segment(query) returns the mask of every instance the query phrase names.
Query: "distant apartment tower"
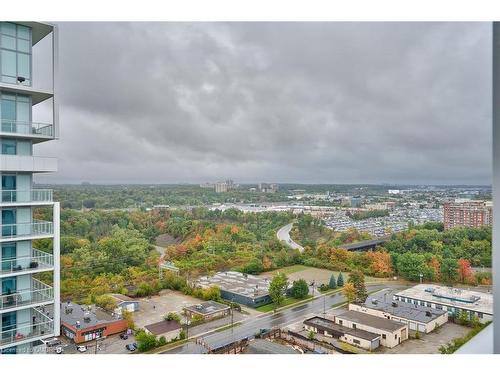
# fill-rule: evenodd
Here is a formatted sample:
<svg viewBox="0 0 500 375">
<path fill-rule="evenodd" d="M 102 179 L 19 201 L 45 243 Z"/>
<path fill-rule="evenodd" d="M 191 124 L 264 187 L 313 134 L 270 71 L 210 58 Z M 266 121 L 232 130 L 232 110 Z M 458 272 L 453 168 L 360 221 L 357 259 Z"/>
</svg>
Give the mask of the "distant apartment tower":
<svg viewBox="0 0 500 375">
<path fill-rule="evenodd" d="M 471 227 L 475 228 L 487 225 L 492 225 L 492 207 L 491 202 L 477 201 L 458 201 L 452 202 L 444 203 L 443 207 L 444 219 L 444 228 L 448 229 L 459 226 Z"/>
<path fill-rule="evenodd" d="M 218 193 L 228 192 L 229 191 L 234 190 L 235 186 L 233 180 L 227 180 L 223 182 L 216 182 L 214 185 L 215 192 Z"/>
<path fill-rule="evenodd" d="M 260 192 L 265 193 L 276 193 L 278 190 L 278 185 L 274 183 L 259 183 L 258 187 Z"/>
<path fill-rule="evenodd" d="M 0 354 L 37 352 L 43 340 L 60 334 L 59 213 L 59 204 L 53 201 L 52 189 L 33 189 L 33 174 L 57 171 L 57 159 L 33 155 L 33 145 L 58 138 L 58 109 L 54 94 L 57 66 L 57 31 L 55 26 L 43 23 L 27 22 L 0 22 L 0 140 L 1 144 L 0 165 L 1 184 L 0 199 L 1 222 L 0 241 L 1 246 L 0 259 Z M 33 50 L 42 49 L 44 53 L 46 48 L 50 48 L 50 54 L 42 53 L 50 58 L 50 70 L 46 80 L 50 89 L 34 88 L 41 77 L 32 77 L 33 68 L 32 63 Z M 34 210 L 40 207 L 51 207 L 51 220 L 44 221 L 34 220 Z M 50 238 L 51 250 L 42 251 L 34 247 L 34 240 Z M 34 106 L 40 106 L 50 118 L 46 123 L 37 122 L 41 117 L 32 111 Z M 42 271 L 46 282 L 49 274 L 52 286 L 40 280 Z"/>
</svg>

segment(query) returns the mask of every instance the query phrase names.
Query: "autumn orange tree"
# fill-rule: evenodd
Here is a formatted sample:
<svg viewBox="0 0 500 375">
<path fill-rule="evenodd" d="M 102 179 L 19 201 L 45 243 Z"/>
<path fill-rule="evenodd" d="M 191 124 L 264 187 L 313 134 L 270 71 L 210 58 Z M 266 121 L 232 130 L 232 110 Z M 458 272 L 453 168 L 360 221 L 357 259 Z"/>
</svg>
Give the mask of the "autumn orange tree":
<svg viewBox="0 0 500 375">
<path fill-rule="evenodd" d="M 469 260 L 462 258 L 458 260 L 458 271 L 459 279 L 461 283 L 470 283 L 472 280 L 472 269 Z"/>
</svg>

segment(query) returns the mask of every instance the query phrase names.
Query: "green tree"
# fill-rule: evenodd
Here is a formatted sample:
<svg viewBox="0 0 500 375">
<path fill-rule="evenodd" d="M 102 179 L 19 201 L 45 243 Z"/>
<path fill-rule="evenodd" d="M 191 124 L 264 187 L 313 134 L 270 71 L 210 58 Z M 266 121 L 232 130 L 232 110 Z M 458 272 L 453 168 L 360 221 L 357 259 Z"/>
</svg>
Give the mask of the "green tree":
<svg viewBox="0 0 500 375">
<path fill-rule="evenodd" d="M 451 285 L 457 280 L 458 274 L 458 264 L 456 260 L 451 258 L 447 258 L 442 260 L 441 267 L 441 277 L 444 282 L 449 284 Z"/>
<path fill-rule="evenodd" d="M 329 285 L 328 285 L 330 289 L 334 289 L 337 288 L 337 284 L 334 274 L 332 274 L 329 281 Z"/>
<path fill-rule="evenodd" d="M 355 301 L 357 297 L 357 293 L 356 289 L 353 284 L 349 283 L 346 283 L 342 291 L 342 293 L 349 303 L 353 302 Z"/>
<path fill-rule="evenodd" d="M 360 302 L 364 302 L 366 299 L 368 295 L 366 290 L 364 274 L 360 271 L 354 271 L 349 275 L 348 282 L 348 283 L 352 284 L 354 287 L 356 291 L 356 296 L 355 301 Z"/>
<path fill-rule="evenodd" d="M 337 279 L 337 286 L 339 287 L 343 287 L 344 285 L 344 279 L 342 273 L 343 272 L 340 272 Z"/>
<path fill-rule="evenodd" d="M 272 301 L 274 305 L 274 310 L 278 307 L 284 302 L 286 290 L 287 290 L 288 282 L 287 276 L 283 273 L 277 273 L 273 278 L 270 284 L 269 289 L 269 294 Z"/>
<path fill-rule="evenodd" d="M 306 297 L 309 293 L 309 288 L 307 282 L 303 279 L 298 279 L 300 280 L 295 280 L 292 285 L 291 292 L 292 297 L 299 299 L 302 299 Z"/>
<path fill-rule="evenodd" d="M 155 335 L 147 333 L 143 331 L 141 331 L 136 335 L 136 339 L 138 346 L 138 350 L 141 352 L 149 351 L 157 346 L 157 340 Z"/>
</svg>

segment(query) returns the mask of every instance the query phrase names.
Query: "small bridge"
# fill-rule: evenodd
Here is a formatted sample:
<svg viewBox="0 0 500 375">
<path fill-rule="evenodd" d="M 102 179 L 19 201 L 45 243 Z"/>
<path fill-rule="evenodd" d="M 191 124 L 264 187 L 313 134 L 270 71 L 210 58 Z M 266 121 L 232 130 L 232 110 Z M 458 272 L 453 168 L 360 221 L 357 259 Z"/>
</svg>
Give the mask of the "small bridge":
<svg viewBox="0 0 500 375">
<path fill-rule="evenodd" d="M 339 248 L 345 249 L 349 251 L 362 251 L 375 250 L 376 247 L 383 244 L 389 240 L 391 238 L 388 236 L 386 237 L 382 237 L 378 239 L 362 241 L 349 244 L 347 244 L 339 246 Z"/>
</svg>

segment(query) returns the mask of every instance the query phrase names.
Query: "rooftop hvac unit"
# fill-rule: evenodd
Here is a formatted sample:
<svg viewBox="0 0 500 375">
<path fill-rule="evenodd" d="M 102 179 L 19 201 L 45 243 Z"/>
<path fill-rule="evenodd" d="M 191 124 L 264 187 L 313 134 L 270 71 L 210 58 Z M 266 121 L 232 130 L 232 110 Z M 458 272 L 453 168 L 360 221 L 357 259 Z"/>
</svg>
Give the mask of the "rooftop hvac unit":
<svg viewBox="0 0 500 375">
<path fill-rule="evenodd" d="M 84 322 L 89 323 L 91 321 L 90 317 L 86 316 L 85 318 L 84 316 Z"/>
<path fill-rule="evenodd" d="M 372 299 L 372 304 L 377 305 L 378 304 L 378 300 L 376 299 Z"/>
<path fill-rule="evenodd" d="M 393 306 L 391 307 L 398 307 L 398 306 L 397 302 L 395 302 L 393 301 L 391 305 Z"/>
<path fill-rule="evenodd" d="M 430 311 L 426 311 L 426 314 L 424 314 L 428 317 L 431 317 L 432 315 Z"/>
</svg>

